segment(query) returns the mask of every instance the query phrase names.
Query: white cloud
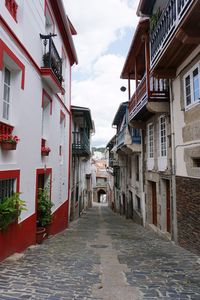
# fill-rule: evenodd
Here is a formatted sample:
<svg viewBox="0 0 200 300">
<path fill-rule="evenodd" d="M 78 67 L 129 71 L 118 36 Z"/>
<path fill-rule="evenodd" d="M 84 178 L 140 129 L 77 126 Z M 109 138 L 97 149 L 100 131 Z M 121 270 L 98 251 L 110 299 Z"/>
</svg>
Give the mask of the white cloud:
<svg viewBox="0 0 200 300">
<path fill-rule="evenodd" d="M 84 100 L 84 106 L 91 108 L 92 117 L 95 123 L 96 132 L 92 139 L 94 144 L 103 146 L 108 142 L 115 133 L 111 126 L 116 112 L 120 103 L 127 100 L 127 93 L 123 93 L 119 90 L 123 82 L 122 82 L 119 77 L 124 62 L 124 58 L 114 55 L 105 55 L 100 57 L 92 67 L 93 71 L 93 78 L 88 78 L 87 80 L 79 81 L 74 81 L 72 85 L 72 101 L 74 105 L 78 105 L 83 106 L 83 98 Z"/>
<path fill-rule="evenodd" d="M 133 32 L 137 23 L 136 10 L 139 0 L 64 0 L 66 11 L 78 33 L 77 36 L 73 37 L 79 61 L 78 67 L 73 67 L 73 74 L 72 78 L 75 78 L 72 83 L 72 104 L 91 108 L 92 118 L 94 119 L 96 132 L 92 139 L 94 146 L 105 146 L 115 133 L 115 131 L 112 127 L 112 122 L 120 103 L 128 100 L 127 92 L 123 93 L 120 91 L 120 87 L 128 82 L 120 80 L 120 76 L 126 57 L 120 56 L 121 51 L 117 52 L 117 45 L 118 41 L 122 40 L 127 33 L 127 28 L 131 28 Z M 109 47 L 115 43 L 115 49 L 111 52 Z M 131 45 L 124 45 L 127 49 Z"/>
<path fill-rule="evenodd" d="M 78 54 L 79 64 L 78 71 L 90 71 L 91 64 L 99 57 L 107 51 L 110 44 L 120 38 L 124 34 L 124 30 L 126 27 L 130 27 L 134 28 L 136 24 L 136 20 L 135 16 L 136 10 L 136 3 L 139 1 L 132 1 L 132 6 L 127 4 L 131 1 L 111 0 L 66 0 L 64 1 L 67 13 L 68 14 L 78 33 L 74 38 L 75 43 Z"/>
</svg>

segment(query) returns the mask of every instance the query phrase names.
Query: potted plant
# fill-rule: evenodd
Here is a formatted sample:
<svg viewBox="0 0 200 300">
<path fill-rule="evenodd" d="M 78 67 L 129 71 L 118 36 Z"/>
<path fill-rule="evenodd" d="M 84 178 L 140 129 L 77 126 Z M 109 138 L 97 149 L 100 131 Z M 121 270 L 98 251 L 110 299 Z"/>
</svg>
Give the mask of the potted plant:
<svg viewBox="0 0 200 300">
<path fill-rule="evenodd" d="M 52 220 L 52 216 L 51 209 L 53 205 L 53 204 L 50 198 L 49 188 L 47 187 L 43 188 L 39 188 L 38 191 L 38 197 L 37 216 L 37 243 L 41 243 L 43 239 L 46 235 L 47 237 L 49 233 L 49 225 L 51 224 Z"/>
<path fill-rule="evenodd" d="M 7 197 L 3 199 L 0 203 L 0 230 L 6 230 L 10 224 L 16 221 L 20 215 L 22 211 L 26 210 L 26 206 L 25 201 L 21 200 L 20 197 L 20 193 L 14 193 L 9 197 Z"/>
<path fill-rule="evenodd" d="M 50 148 L 46 146 L 42 146 L 41 151 L 42 156 L 48 156 L 51 150 Z"/>
<path fill-rule="evenodd" d="M 10 134 L 1 134 L 0 136 L 0 140 L 1 148 L 4 150 L 16 150 L 17 142 L 18 144 L 19 140 L 18 136 Z"/>
</svg>

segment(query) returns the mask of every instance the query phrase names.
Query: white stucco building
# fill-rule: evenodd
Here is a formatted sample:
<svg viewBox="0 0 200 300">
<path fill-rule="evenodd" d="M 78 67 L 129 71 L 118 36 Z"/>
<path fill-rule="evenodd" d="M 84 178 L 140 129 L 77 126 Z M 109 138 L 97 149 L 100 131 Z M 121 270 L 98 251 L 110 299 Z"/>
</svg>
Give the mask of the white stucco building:
<svg viewBox="0 0 200 300">
<path fill-rule="evenodd" d="M 21 198 L 26 201 L 27 210 L 22 213 L 20 220 L 10 226 L 4 234 L 0 231 L 0 260 L 16 251 L 21 251 L 30 245 L 35 243 L 36 237 L 37 205 L 37 191 L 39 187 L 50 186 L 51 199 L 54 204 L 53 209 L 54 218 L 51 227 L 51 233 L 54 234 L 66 227 L 68 222 L 68 206 L 70 194 L 69 180 L 70 172 L 71 140 L 71 117 L 70 113 L 71 97 L 71 66 L 78 61 L 72 38 L 76 32 L 68 18 L 61 0 L 41 0 L 37 1 L 13 0 L 0 1 L 0 126 L 0 134 L 10 134 L 18 136 L 20 140 L 17 144 L 16 150 L 3 150 L 0 143 L 0 200 L 10 194 L 11 190 L 21 192 Z"/>
</svg>

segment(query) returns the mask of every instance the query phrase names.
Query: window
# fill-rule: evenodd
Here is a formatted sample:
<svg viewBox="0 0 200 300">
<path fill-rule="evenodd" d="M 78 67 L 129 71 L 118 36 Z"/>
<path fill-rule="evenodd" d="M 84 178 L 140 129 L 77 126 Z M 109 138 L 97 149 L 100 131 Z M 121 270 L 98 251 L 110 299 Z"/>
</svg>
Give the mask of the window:
<svg viewBox="0 0 200 300">
<path fill-rule="evenodd" d="M 199 157 L 197 158 L 192 158 L 193 162 L 193 167 L 198 168 L 200 168 L 200 158 Z"/>
<path fill-rule="evenodd" d="M 42 101 L 42 109 L 43 107 L 42 116 L 42 137 L 46 140 L 48 140 L 49 136 L 50 120 L 50 116 L 52 113 L 52 100 L 51 98 L 45 90 L 43 90 Z"/>
<path fill-rule="evenodd" d="M 200 100 L 199 87 L 199 67 L 198 65 L 194 65 L 196 66 L 190 70 L 184 77 L 184 85 L 185 99 L 185 103 L 186 107 L 187 107 L 195 103 Z"/>
<path fill-rule="evenodd" d="M 154 135 L 153 131 L 154 129 L 153 124 L 149 124 L 148 127 L 148 156 L 149 158 L 153 158 L 154 156 Z"/>
<path fill-rule="evenodd" d="M 10 170 L 8 171 L 0 171 L 0 202 L 6 197 L 10 197 L 13 193 L 18 192 L 19 192 L 20 170 Z"/>
<path fill-rule="evenodd" d="M 136 195 L 136 199 L 137 209 L 138 212 L 141 212 L 141 202 L 140 198 Z"/>
<path fill-rule="evenodd" d="M 166 132 L 166 118 L 162 116 L 161 118 L 160 116 L 160 123 L 159 121 L 160 129 L 160 156 L 162 157 L 166 157 L 167 155 L 167 149 Z"/>
<path fill-rule="evenodd" d="M 3 93 L 3 113 L 2 117 L 7 120 L 9 120 L 10 114 L 10 91 L 11 85 L 11 73 L 6 67 L 4 70 L 4 76 Z"/>
<path fill-rule="evenodd" d="M 16 179 L 12 178 L 8 178 L 10 179 L 0 179 L 0 202 L 5 198 L 10 197 L 15 191 L 15 183 Z"/>
</svg>

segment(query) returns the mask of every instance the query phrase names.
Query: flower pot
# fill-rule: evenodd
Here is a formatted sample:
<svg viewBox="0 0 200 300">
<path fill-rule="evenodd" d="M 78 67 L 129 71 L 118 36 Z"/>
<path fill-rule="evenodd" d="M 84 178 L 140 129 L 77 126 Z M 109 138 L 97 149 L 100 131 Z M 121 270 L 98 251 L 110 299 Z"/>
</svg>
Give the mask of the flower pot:
<svg viewBox="0 0 200 300">
<path fill-rule="evenodd" d="M 42 156 L 49 156 L 49 152 L 47 151 L 43 151 L 41 152 Z"/>
<path fill-rule="evenodd" d="M 37 244 L 41 244 L 43 241 L 46 235 L 46 229 L 43 227 L 37 227 L 36 234 L 36 242 Z"/>
<path fill-rule="evenodd" d="M 1 141 L 1 146 L 2 150 L 16 150 L 17 143 L 2 142 Z"/>
</svg>

